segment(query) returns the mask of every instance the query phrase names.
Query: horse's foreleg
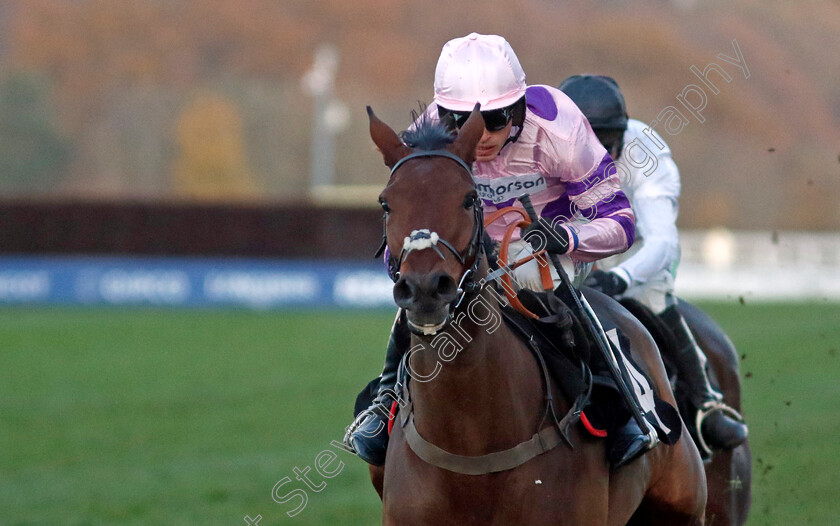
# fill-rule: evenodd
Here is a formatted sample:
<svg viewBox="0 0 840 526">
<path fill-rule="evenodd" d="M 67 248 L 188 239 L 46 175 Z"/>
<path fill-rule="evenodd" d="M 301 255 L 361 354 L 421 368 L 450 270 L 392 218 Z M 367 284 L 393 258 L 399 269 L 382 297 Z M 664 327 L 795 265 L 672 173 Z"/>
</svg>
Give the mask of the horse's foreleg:
<svg viewBox="0 0 840 526">
<path fill-rule="evenodd" d="M 732 487 L 737 490 L 735 499 L 733 498 L 731 523 L 736 526 L 741 526 L 747 522 L 747 518 L 751 505 L 751 477 L 752 473 L 751 464 L 751 454 L 748 441 L 747 441 L 732 451 L 733 462 L 732 465 Z"/>
<path fill-rule="evenodd" d="M 746 524 L 751 502 L 751 457 L 748 441 L 733 450 L 717 452 L 707 467 L 709 497 L 706 512 L 708 524 L 714 526 L 742 526 Z"/>
<path fill-rule="evenodd" d="M 709 496 L 706 512 L 709 523 L 715 526 L 743 526 L 746 522 L 751 500 L 751 458 L 748 441 L 731 451 L 720 451 L 715 454 L 710 463 L 706 465 Z"/>
<path fill-rule="evenodd" d="M 369 465 L 369 471 L 371 479 L 373 485 L 382 500 L 383 494 L 384 472 L 384 466 L 377 466 Z"/>
</svg>

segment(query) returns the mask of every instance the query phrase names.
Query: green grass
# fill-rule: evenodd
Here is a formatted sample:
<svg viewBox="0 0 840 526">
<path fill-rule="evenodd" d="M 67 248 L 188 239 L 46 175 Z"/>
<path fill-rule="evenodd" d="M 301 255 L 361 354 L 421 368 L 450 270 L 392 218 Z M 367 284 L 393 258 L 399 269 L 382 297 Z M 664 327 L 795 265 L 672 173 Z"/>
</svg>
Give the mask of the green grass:
<svg viewBox="0 0 840 526">
<path fill-rule="evenodd" d="M 836 524 L 840 513 L 840 411 L 840 304 L 736 305 L 704 305 L 707 312 L 720 322 L 738 348 L 742 356 L 741 369 L 745 415 L 750 425 L 753 457 L 753 503 L 750 525 Z"/>
<path fill-rule="evenodd" d="M 368 479 L 366 465 L 329 444 L 343 435 L 357 390 L 380 370 L 391 312 L 289 312 L 36 309 L 0 308 L 0 524 L 144 524 L 245 524 L 242 517 L 261 515 L 265 524 L 378 524 L 379 503 Z M 840 418 L 833 403 L 840 399 L 840 305 L 706 304 L 707 311 L 720 321 L 745 357 L 743 361 L 745 412 L 751 426 L 754 461 L 754 503 L 751 525 L 831 524 L 840 512 L 838 490 Z M 306 487 L 296 479 L 294 469 L 313 468 L 309 475 L 315 485 L 324 480 L 314 470 L 315 457 L 324 450 L 333 450 L 345 466 L 319 493 L 306 488 L 309 503 L 294 519 L 285 514 L 300 502 L 295 499 L 283 504 L 272 501 L 272 488 L 285 477 L 292 479 L 276 495 Z"/>
</svg>

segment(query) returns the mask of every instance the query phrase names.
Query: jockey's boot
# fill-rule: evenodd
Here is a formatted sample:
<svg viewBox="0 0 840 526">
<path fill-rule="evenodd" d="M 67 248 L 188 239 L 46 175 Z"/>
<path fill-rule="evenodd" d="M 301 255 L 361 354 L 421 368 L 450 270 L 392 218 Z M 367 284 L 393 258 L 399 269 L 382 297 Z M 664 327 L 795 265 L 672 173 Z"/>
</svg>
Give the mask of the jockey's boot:
<svg viewBox="0 0 840 526">
<path fill-rule="evenodd" d="M 677 356 L 672 357 L 676 363 L 678 378 L 686 387 L 689 401 L 695 411 L 695 415 L 686 415 L 686 425 L 704 457 L 709 458 L 713 450 L 724 450 L 733 449 L 745 441 L 748 435 L 748 429 L 739 413 L 722 402 L 724 396 L 712 387 L 707 371 L 707 358 L 698 345 L 684 319 L 675 306 L 670 306 L 659 316 L 674 333 L 678 347 Z"/>
<path fill-rule="evenodd" d="M 362 459 L 372 465 L 379 466 L 384 465 L 386 452 L 389 438 L 388 429 L 391 407 L 399 398 L 399 394 L 394 391 L 398 378 L 398 370 L 400 362 L 410 344 L 410 335 L 405 318 L 400 310 L 391 331 L 386 353 L 385 365 L 380 376 L 378 392 L 370 407 L 360 413 L 348 431 L 345 442 Z"/>
<path fill-rule="evenodd" d="M 610 443 L 608 451 L 608 459 L 612 470 L 615 470 L 629 463 L 642 455 L 658 443 L 658 439 L 654 436 L 648 435 L 643 432 L 634 418 L 630 418 L 627 423 L 616 431 L 610 434 Z"/>
</svg>

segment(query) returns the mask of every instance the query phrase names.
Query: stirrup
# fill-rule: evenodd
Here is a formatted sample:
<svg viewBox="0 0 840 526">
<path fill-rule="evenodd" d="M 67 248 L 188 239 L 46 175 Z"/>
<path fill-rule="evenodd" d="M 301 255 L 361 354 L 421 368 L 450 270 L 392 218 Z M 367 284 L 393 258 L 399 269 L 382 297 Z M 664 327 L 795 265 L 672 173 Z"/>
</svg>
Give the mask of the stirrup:
<svg viewBox="0 0 840 526">
<path fill-rule="evenodd" d="M 704 439 L 701 425 L 704 419 L 710 414 L 715 411 L 720 411 L 736 420 L 740 423 L 745 423 L 743 416 L 732 407 L 720 401 L 713 400 L 705 403 L 698 409 L 695 418 L 695 427 L 698 444 L 707 458 L 711 457 L 713 452 Z"/>
<path fill-rule="evenodd" d="M 387 421 L 391 420 L 390 408 L 381 402 L 373 402 L 369 407 L 359 413 L 354 420 L 346 429 L 342 441 L 353 454 L 358 454 L 352 443 L 352 436 L 368 416 L 374 416 L 378 415 Z"/>
<path fill-rule="evenodd" d="M 342 441 L 353 453 L 357 453 L 352 443 L 352 435 L 361 425 L 365 419 L 369 416 L 375 415 L 377 410 L 385 407 L 378 403 L 373 403 L 372 405 L 359 413 L 351 424 L 347 427 Z"/>
<path fill-rule="evenodd" d="M 342 439 L 342 442 L 351 453 L 358 454 L 351 439 L 352 434 L 356 431 L 363 421 L 370 413 L 370 409 L 368 408 L 359 413 L 351 424 L 346 428 L 345 433 Z"/>
</svg>

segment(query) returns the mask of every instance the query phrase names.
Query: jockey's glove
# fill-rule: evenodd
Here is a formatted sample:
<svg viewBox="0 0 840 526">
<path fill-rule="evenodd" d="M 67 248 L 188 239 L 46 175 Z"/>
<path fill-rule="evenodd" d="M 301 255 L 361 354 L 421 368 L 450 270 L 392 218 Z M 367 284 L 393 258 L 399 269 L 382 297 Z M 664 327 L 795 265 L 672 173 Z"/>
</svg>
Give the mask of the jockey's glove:
<svg viewBox="0 0 840 526">
<path fill-rule="evenodd" d="M 588 286 L 605 294 L 611 296 L 617 296 L 625 292 L 628 287 L 628 283 L 616 273 L 597 270 L 592 271 L 584 282 L 584 285 Z"/>
<path fill-rule="evenodd" d="M 567 230 L 558 224 L 554 226 L 544 218 L 539 218 L 539 220 L 528 226 L 523 233 L 523 238 L 531 244 L 535 251 L 544 249 L 551 254 L 557 254 L 564 255 L 569 252 L 569 235 Z"/>
</svg>

